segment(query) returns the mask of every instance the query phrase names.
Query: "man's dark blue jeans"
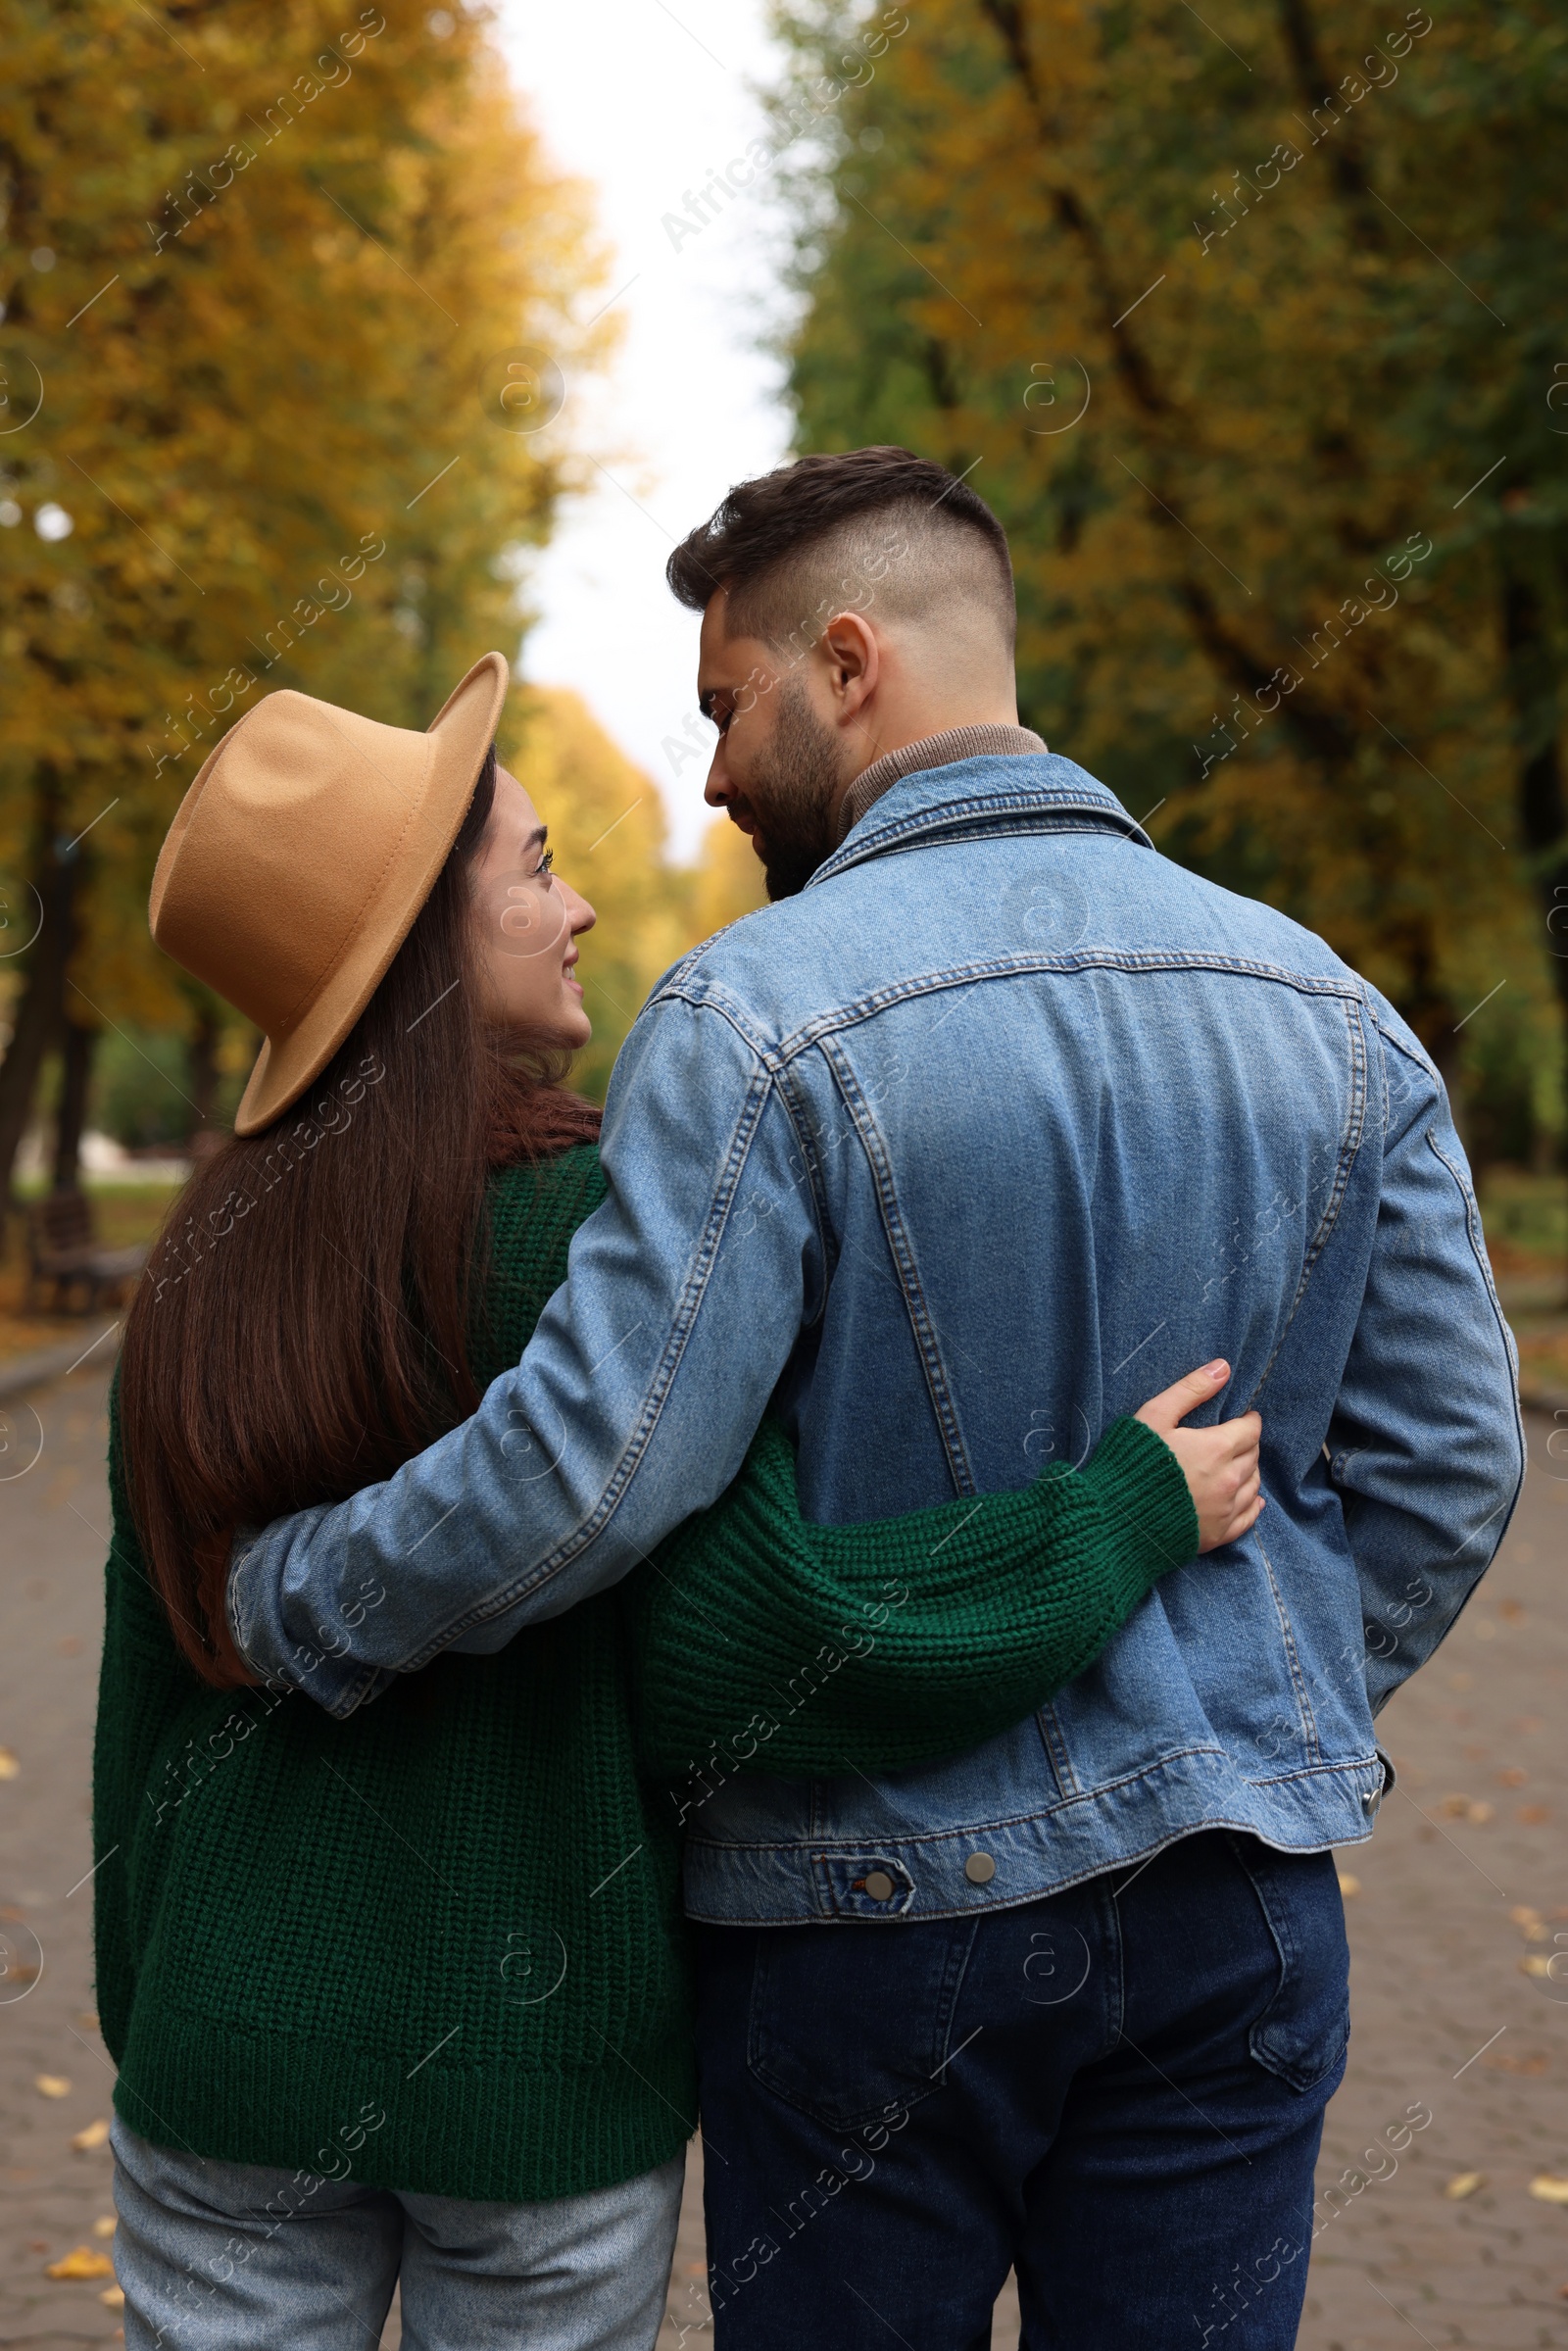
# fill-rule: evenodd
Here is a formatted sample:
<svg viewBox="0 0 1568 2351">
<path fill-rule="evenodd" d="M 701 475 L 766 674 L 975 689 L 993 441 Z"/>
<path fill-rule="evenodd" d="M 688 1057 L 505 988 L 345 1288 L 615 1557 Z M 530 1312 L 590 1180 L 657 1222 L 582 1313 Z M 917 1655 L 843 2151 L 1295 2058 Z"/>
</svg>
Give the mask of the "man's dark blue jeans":
<svg viewBox="0 0 1568 2351">
<path fill-rule="evenodd" d="M 1312 2229 L 1312 2178 L 1326 2103 L 1342 2077 L 1348 2036 L 1348 1948 L 1333 1858 L 1284 1855 L 1248 1837 L 1213 1831 L 1183 1839 L 1149 1862 L 1025 1906 L 931 1923 L 699 1929 L 700 2038 L 710 2273 L 717 2350 L 988 2351 L 993 2304 L 1010 2265 L 1017 2271 L 1025 2351 L 1286 2351 L 1297 2339 Z"/>
</svg>

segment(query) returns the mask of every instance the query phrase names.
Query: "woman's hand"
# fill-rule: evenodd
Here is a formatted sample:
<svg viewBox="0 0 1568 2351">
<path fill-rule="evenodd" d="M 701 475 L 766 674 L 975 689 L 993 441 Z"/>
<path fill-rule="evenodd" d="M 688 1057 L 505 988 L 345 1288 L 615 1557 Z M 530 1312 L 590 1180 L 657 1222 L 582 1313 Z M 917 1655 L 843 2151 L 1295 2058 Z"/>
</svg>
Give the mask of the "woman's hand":
<svg viewBox="0 0 1568 2351">
<path fill-rule="evenodd" d="M 1196 1370 L 1145 1403 L 1134 1416 L 1152 1428 L 1174 1451 L 1188 1483 L 1200 1524 L 1200 1552 L 1206 1552 L 1237 1540 L 1253 1525 L 1265 1505 L 1260 1491 L 1258 1451 L 1262 1420 L 1255 1411 L 1210 1428 L 1190 1431 L 1178 1425 L 1188 1413 L 1213 1396 L 1229 1377 L 1230 1367 L 1222 1358 Z"/>
</svg>

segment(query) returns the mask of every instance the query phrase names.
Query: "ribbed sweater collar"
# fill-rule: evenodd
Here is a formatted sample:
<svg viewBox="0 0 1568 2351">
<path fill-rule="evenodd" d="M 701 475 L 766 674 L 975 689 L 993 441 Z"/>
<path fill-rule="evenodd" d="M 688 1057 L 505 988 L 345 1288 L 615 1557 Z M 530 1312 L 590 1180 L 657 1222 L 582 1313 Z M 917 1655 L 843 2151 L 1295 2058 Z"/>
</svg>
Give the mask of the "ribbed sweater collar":
<svg viewBox="0 0 1568 2351">
<path fill-rule="evenodd" d="M 981 756 L 1021 756 L 1045 753 L 1049 747 L 1039 735 L 1021 726 L 990 722 L 952 727 L 883 755 L 862 771 L 851 787 L 841 809 L 839 838 L 841 842 L 867 811 L 894 784 L 910 774 Z"/>
</svg>

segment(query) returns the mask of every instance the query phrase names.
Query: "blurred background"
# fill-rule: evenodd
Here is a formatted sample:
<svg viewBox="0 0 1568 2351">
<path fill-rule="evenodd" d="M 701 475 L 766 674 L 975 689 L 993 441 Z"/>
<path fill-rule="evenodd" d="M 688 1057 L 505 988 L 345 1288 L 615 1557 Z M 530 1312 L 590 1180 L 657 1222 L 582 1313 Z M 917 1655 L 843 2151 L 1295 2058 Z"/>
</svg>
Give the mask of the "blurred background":
<svg viewBox="0 0 1568 2351">
<path fill-rule="evenodd" d="M 103 1247 L 145 1239 L 190 1157 L 229 1117 L 257 1039 L 150 946 L 144 906 L 159 840 L 204 756 L 233 718 L 280 684 L 422 726 L 476 653 L 495 643 L 516 661 L 505 751 L 547 812 L 566 869 L 605 916 L 582 958 L 597 1034 L 581 1077 L 597 1093 L 648 985 L 675 955 L 758 899 L 750 852 L 700 802 L 710 732 L 693 707 L 694 624 L 662 587 L 664 554 L 734 479 L 800 451 L 897 440 L 971 477 L 1010 529 L 1019 580 L 1022 716 L 1112 786 L 1171 856 L 1319 929 L 1400 1005 L 1449 1079 L 1537 1380 L 1563 1383 L 1568 877 L 1560 700 L 1568 632 L 1568 330 L 1549 157 L 1564 141 L 1563 17 L 1545 2 L 1366 12 L 1338 0 L 1233 0 L 1207 18 L 1181 0 L 925 0 L 914 10 L 620 0 L 592 13 L 293 0 L 10 5 L 0 113 L 0 1199 L 9 1200 L 0 1353 L 33 1347 L 79 1298 L 27 1276 L 40 1199 L 85 1195 Z"/>
<path fill-rule="evenodd" d="M 1303 2342 L 1314 2351 L 1568 2344 L 1568 1892 L 1556 1811 L 1568 1770 L 1568 812 L 1562 764 L 1568 631 L 1568 289 L 1560 257 L 1568 17 L 1548 0 L 920 0 L 892 8 L 739 0 L 602 0 L 592 9 L 344 0 L 0 0 L 0 1481 L 8 1490 L 0 1618 L 0 2170 L 15 2192 L 0 2236 L 0 2335 L 48 2349 L 118 2336 L 107 2252 L 109 2066 L 91 2005 L 86 1783 L 104 1548 L 104 1395 L 122 1285 L 191 1164 L 230 1118 L 258 1039 L 150 946 L 145 906 L 158 847 L 183 793 L 223 729 L 280 685 L 422 727 L 478 653 L 501 646 L 515 665 L 502 750 L 549 817 L 561 866 L 601 909 L 580 963 L 597 1036 L 578 1076 L 597 1095 L 647 989 L 670 959 L 759 901 L 749 846 L 702 804 L 711 732 L 694 709 L 696 626 L 662 585 L 668 548 L 739 479 L 803 451 L 900 441 L 971 479 L 1008 526 L 1018 578 L 1022 717 L 1113 788 L 1167 855 L 1317 929 L 1401 1007 L 1449 1081 L 1536 1419 L 1531 1483 L 1500 1560 L 1443 1653 L 1379 1726 L 1400 1775 L 1373 1844 L 1342 1856 L 1357 2018 L 1350 2075 L 1331 2110 Z M 661 2351 L 706 2339 L 701 2219 L 688 2202 Z M 1361 2151 L 1415 2102 L 1436 2118 L 1390 2180 Z M 995 2339 L 1018 2339 L 1009 2287 Z"/>
</svg>

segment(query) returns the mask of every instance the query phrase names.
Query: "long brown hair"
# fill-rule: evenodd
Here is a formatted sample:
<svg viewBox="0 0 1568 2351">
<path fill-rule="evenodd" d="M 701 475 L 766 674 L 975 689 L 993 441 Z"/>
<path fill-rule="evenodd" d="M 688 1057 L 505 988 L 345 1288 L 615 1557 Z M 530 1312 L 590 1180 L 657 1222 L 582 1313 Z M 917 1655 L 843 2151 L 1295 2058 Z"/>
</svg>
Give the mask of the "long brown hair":
<svg viewBox="0 0 1568 2351">
<path fill-rule="evenodd" d="M 467 1356 L 468 1309 L 483 1269 L 485 1179 L 494 1166 L 546 1155 L 598 1133 L 598 1112 L 564 1087 L 566 1057 L 506 1052 L 483 1020 L 470 879 L 496 791 L 492 749 L 453 851 L 388 971 L 348 1038 L 304 1097 L 264 1134 L 230 1141 L 193 1174 L 172 1208 L 127 1316 L 120 1380 L 119 1434 L 135 1528 L 181 1651 L 204 1681 L 224 1689 L 251 1679 L 231 1641 L 224 1605 L 228 1550 L 235 1528 L 346 1496 L 383 1478 L 479 1402 Z"/>
</svg>

